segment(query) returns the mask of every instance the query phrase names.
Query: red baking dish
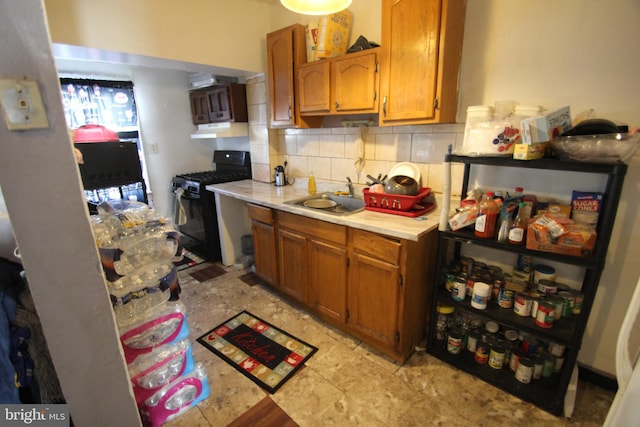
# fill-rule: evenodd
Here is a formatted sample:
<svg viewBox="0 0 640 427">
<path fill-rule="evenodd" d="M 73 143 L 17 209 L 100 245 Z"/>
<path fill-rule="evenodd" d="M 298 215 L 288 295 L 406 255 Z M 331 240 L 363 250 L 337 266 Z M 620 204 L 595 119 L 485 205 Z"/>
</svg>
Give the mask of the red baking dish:
<svg viewBox="0 0 640 427">
<path fill-rule="evenodd" d="M 424 198 L 428 196 L 430 192 L 430 188 L 424 186 L 417 195 L 413 196 L 400 195 L 388 193 L 371 193 L 368 188 L 363 189 L 363 194 L 365 202 L 365 210 L 367 207 L 374 208 L 380 208 L 393 211 L 408 211 L 421 202 Z"/>
</svg>

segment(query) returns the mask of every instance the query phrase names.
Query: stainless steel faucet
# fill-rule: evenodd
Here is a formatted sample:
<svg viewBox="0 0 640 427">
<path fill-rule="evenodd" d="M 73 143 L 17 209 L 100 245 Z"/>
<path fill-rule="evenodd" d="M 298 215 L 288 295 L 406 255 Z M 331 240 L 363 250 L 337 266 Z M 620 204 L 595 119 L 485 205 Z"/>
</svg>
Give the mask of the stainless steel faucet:
<svg viewBox="0 0 640 427">
<path fill-rule="evenodd" d="M 349 197 L 354 197 L 354 187 L 350 177 L 346 177 L 348 190 L 349 190 Z"/>
</svg>

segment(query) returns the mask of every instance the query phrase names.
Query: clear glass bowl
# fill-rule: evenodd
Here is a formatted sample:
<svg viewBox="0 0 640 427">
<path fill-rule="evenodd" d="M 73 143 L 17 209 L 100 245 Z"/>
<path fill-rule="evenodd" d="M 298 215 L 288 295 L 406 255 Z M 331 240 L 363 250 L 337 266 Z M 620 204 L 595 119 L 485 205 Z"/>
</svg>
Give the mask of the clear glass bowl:
<svg viewBox="0 0 640 427">
<path fill-rule="evenodd" d="M 640 140 L 640 133 L 618 133 L 614 134 L 586 135 L 557 137 L 551 140 L 551 145 L 554 153 L 561 159 L 583 162 L 598 163 L 614 163 L 618 161 L 625 162 L 632 158 L 639 146 Z"/>
</svg>

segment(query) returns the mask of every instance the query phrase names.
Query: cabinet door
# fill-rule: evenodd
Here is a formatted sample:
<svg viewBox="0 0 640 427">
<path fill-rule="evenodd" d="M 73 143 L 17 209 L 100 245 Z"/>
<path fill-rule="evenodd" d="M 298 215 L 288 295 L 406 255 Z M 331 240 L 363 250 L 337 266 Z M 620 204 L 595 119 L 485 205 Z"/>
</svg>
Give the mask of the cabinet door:
<svg viewBox="0 0 640 427">
<path fill-rule="evenodd" d="M 209 110 L 207 96 L 206 91 L 195 91 L 189 93 L 191 107 L 192 119 L 193 124 L 205 124 L 209 122 Z"/>
<path fill-rule="evenodd" d="M 330 99 L 330 61 L 326 60 L 321 60 L 301 65 L 298 71 L 298 79 L 299 107 L 301 114 L 306 113 L 327 113 L 331 110 Z"/>
<path fill-rule="evenodd" d="M 232 117 L 231 114 L 228 88 L 223 86 L 214 88 L 207 91 L 208 106 L 209 108 L 208 113 L 209 121 L 213 123 L 218 122 L 226 122 L 230 121 Z"/>
<path fill-rule="evenodd" d="M 397 344 L 398 322 L 398 314 L 400 295 L 400 267 L 371 257 L 363 254 L 354 253 L 351 260 L 349 286 L 349 300 L 348 304 L 349 314 L 348 322 L 351 327 L 372 338 L 389 348 L 396 348 Z"/>
<path fill-rule="evenodd" d="M 341 323 L 345 322 L 347 283 L 347 248 L 320 241 L 310 241 L 310 305 L 321 317 L 328 317 Z"/>
<path fill-rule="evenodd" d="M 382 46 L 380 83 L 381 87 L 380 125 L 392 125 L 449 122 L 454 122 L 457 108 L 457 88 L 464 22 L 464 0 L 382 0 Z"/>
<path fill-rule="evenodd" d="M 275 229 L 272 225 L 266 224 L 256 221 L 252 221 L 252 227 L 256 272 L 257 276 L 268 284 L 276 287 L 278 283 L 276 241 Z"/>
<path fill-rule="evenodd" d="M 278 232 L 279 266 L 280 289 L 287 294 L 303 304 L 307 305 L 307 281 L 308 273 L 307 250 L 307 238 L 303 235 L 298 234 L 287 230 L 280 229 Z"/>
<path fill-rule="evenodd" d="M 337 112 L 377 113 L 378 109 L 377 95 L 378 87 L 377 58 L 377 50 L 367 51 L 363 54 L 351 54 L 332 59 L 331 66 L 331 93 L 332 97 L 331 106 Z"/>
</svg>

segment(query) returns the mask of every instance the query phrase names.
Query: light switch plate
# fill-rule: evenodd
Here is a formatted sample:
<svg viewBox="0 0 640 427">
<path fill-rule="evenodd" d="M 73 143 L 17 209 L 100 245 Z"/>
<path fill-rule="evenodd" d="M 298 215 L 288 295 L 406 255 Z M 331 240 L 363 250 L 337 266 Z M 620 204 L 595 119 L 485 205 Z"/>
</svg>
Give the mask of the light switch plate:
<svg viewBox="0 0 640 427">
<path fill-rule="evenodd" d="M 44 129 L 49 127 L 46 111 L 41 95 L 37 80 L 31 79 L 22 79 L 0 78 L 0 103 L 3 108 L 3 116 L 8 129 L 12 130 Z"/>
</svg>

